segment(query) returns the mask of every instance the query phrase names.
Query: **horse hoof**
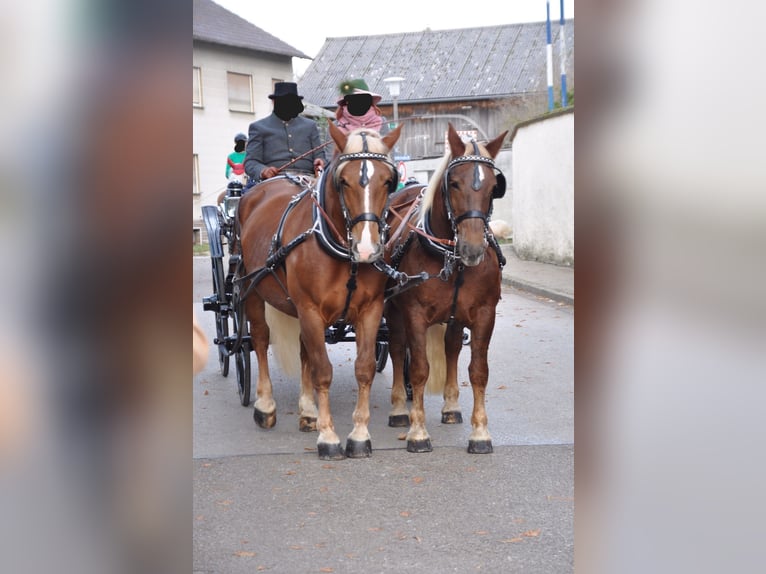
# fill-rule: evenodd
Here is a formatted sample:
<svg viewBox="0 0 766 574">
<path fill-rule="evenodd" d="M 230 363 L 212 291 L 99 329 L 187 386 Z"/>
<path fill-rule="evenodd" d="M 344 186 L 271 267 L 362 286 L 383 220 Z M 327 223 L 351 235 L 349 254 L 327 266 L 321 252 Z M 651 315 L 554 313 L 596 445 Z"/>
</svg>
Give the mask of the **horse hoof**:
<svg viewBox="0 0 766 574">
<path fill-rule="evenodd" d="M 341 460 L 345 458 L 345 455 L 340 443 L 319 443 L 317 446 L 318 455 L 321 460 Z"/>
<path fill-rule="evenodd" d="M 426 439 L 416 440 L 407 440 L 407 452 L 417 453 L 432 452 L 432 447 L 430 438 Z"/>
<path fill-rule="evenodd" d="M 462 413 L 459 411 L 451 411 L 449 412 L 443 412 L 441 420 L 442 424 L 463 424 Z"/>
<path fill-rule="evenodd" d="M 270 429 L 274 427 L 276 423 L 276 411 L 269 413 L 265 413 L 257 409 L 254 409 L 254 413 L 253 417 L 258 426 L 265 429 Z"/>
<path fill-rule="evenodd" d="M 300 417 L 299 422 L 299 430 L 302 432 L 312 432 L 316 431 L 316 425 L 317 419 L 310 417 Z"/>
<path fill-rule="evenodd" d="M 360 441 L 349 439 L 348 438 L 346 446 L 346 456 L 350 458 L 363 458 L 370 457 L 372 452 L 371 444 L 371 440 Z"/>
<path fill-rule="evenodd" d="M 400 414 L 398 415 L 389 415 L 388 426 L 393 427 L 409 427 L 410 425 L 409 414 Z"/>
<path fill-rule="evenodd" d="M 474 454 L 489 454 L 493 452 L 491 440 L 469 440 L 468 448 L 468 452 Z"/>
</svg>

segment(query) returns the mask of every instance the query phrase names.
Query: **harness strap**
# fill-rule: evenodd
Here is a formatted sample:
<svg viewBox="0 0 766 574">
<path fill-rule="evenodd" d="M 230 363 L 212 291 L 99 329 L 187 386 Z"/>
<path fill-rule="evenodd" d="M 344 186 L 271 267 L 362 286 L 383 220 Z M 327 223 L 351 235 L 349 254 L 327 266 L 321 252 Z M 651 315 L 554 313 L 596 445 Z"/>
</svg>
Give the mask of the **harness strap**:
<svg viewBox="0 0 766 574">
<path fill-rule="evenodd" d="M 458 293 L 460 288 L 464 282 L 464 266 L 461 262 L 458 266 L 458 273 L 455 282 L 452 305 L 449 318 L 448 323 L 452 324 L 455 320 L 455 310 L 456 312 Z"/>
</svg>

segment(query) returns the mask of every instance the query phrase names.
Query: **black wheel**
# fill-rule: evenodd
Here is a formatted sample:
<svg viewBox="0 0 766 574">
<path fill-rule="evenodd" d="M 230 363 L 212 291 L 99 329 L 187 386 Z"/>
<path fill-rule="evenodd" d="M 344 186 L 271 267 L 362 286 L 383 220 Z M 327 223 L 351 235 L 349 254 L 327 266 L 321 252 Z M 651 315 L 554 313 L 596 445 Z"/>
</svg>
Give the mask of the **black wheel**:
<svg viewBox="0 0 766 574">
<path fill-rule="evenodd" d="M 212 264 L 212 274 L 214 294 L 217 300 L 219 306 L 219 310 L 215 312 L 216 326 L 216 339 L 218 343 L 218 351 L 219 365 L 222 376 L 227 377 L 229 370 L 229 355 L 225 346 L 225 339 L 229 335 L 228 300 L 225 289 L 223 262 L 222 258 L 218 257 L 211 258 Z"/>
<path fill-rule="evenodd" d="M 250 345 L 244 341 L 235 355 L 236 376 L 241 405 L 246 407 L 250 405 L 251 383 L 250 354 Z"/>
<path fill-rule="evenodd" d="M 246 407 L 250 405 L 251 385 L 251 379 L 250 356 L 251 347 L 247 325 L 247 321 L 244 316 L 244 311 L 239 299 L 239 283 L 233 286 L 231 313 L 233 324 L 233 332 L 241 342 L 239 347 L 235 352 L 236 376 L 239 396 L 241 405 Z"/>
<path fill-rule="evenodd" d="M 378 341 L 376 344 L 376 371 L 380 373 L 383 371 L 387 363 L 388 358 L 389 354 L 388 346 L 388 342 Z"/>
<path fill-rule="evenodd" d="M 409 370 L 410 366 L 410 352 L 407 348 L 405 355 L 404 363 L 403 366 L 404 384 L 407 400 L 412 401 L 413 396 L 413 392 L 410 379 L 410 374 Z"/>
</svg>

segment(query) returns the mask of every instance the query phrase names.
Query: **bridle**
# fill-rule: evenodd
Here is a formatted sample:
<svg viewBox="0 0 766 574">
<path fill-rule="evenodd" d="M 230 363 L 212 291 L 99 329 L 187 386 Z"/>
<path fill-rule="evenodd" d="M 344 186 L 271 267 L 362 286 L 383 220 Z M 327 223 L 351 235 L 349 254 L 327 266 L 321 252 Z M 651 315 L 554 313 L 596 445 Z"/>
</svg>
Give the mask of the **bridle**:
<svg viewBox="0 0 766 574">
<path fill-rule="evenodd" d="M 364 221 L 369 221 L 377 223 L 381 241 L 385 243 L 385 238 L 388 228 L 386 221 L 390 203 L 390 195 L 396 188 L 398 180 L 398 172 L 388 155 L 369 151 L 367 141 L 367 132 L 360 132 L 363 142 L 363 150 L 359 152 L 352 152 L 339 155 L 336 160 L 333 177 L 334 188 L 338 191 L 342 211 L 346 227 L 347 240 L 351 240 L 351 229 L 357 224 Z M 383 212 L 379 215 L 372 212 L 364 212 L 352 218 L 346 204 L 344 189 L 339 180 L 339 174 L 343 163 L 355 160 L 362 160 L 359 184 L 364 189 L 369 183 L 367 160 L 385 163 L 390 169 L 392 173 L 392 182 L 389 186 L 388 192 L 389 196 L 386 202 Z"/>
<path fill-rule="evenodd" d="M 480 155 L 478 144 L 472 139 L 473 155 L 460 156 L 451 160 L 447 166 L 443 179 L 442 191 L 444 195 L 445 206 L 447 213 L 447 217 L 451 224 L 453 233 L 456 237 L 458 224 L 467 219 L 474 218 L 482 220 L 486 231 L 491 216 L 493 205 L 492 200 L 502 198 L 505 192 L 506 182 L 505 177 L 500 169 L 495 166 L 494 159 Z M 449 181 L 450 170 L 456 166 L 466 163 L 474 163 L 474 168 L 471 189 L 478 192 L 482 186 L 481 170 L 480 165 L 485 165 L 494 170 L 497 183 L 492 192 L 489 208 L 487 212 L 479 210 L 468 210 L 456 217 L 450 200 Z"/>
</svg>

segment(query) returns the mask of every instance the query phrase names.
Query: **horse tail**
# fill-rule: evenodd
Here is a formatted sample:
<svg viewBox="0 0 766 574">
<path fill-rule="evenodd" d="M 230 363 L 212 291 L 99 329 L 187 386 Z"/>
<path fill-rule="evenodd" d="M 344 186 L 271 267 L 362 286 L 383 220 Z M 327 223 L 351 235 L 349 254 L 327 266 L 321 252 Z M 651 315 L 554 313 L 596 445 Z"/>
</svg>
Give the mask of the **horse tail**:
<svg viewBox="0 0 766 574">
<path fill-rule="evenodd" d="M 439 395 L 443 394 L 446 384 L 446 363 L 445 342 L 446 324 L 437 324 L 428 328 L 426 336 L 426 350 L 429 367 L 429 376 L 426 382 L 426 394 Z"/>
<path fill-rule="evenodd" d="M 282 371 L 288 376 L 294 378 L 300 378 L 300 327 L 298 319 L 281 312 L 267 303 L 265 309 L 265 318 L 270 330 L 270 343 L 276 360 Z"/>
</svg>

